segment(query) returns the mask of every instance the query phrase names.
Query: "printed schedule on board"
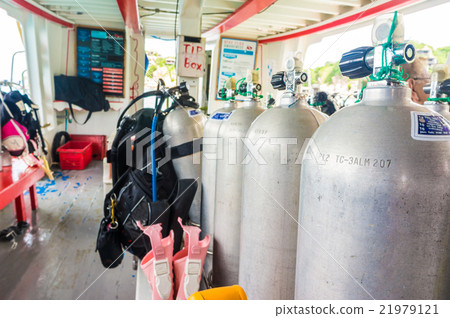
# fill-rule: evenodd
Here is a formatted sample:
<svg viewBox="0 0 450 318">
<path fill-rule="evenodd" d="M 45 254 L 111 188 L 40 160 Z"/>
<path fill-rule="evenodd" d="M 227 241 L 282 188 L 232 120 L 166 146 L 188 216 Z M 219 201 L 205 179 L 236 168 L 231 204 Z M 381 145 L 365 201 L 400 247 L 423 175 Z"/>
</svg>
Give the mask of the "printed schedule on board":
<svg viewBox="0 0 450 318">
<path fill-rule="evenodd" d="M 93 81 L 102 84 L 104 93 L 108 95 L 114 95 L 123 96 L 124 64 L 124 37 L 125 33 L 122 31 L 116 31 L 96 29 L 91 28 L 77 27 L 77 76 L 89 78 Z"/>
</svg>

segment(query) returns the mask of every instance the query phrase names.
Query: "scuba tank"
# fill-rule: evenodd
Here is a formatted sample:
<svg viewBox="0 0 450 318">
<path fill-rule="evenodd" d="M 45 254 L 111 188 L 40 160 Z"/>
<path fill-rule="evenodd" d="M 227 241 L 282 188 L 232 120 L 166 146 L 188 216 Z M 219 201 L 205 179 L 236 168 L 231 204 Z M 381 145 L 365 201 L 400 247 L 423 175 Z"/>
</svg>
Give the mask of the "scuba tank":
<svg viewBox="0 0 450 318">
<path fill-rule="evenodd" d="M 425 106 L 430 109 L 437 112 L 450 121 L 449 103 L 450 99 L 450 78 L 448 78 L 448 66 L 445 64 L 436 64 L 433 69 L 433 72 L 431 76 L 431 82 L 430 86 L 424 87 L 424 92 L 430 95 L 430 96 L 423 106 Z"/>
<path fill-rule="evenodd" d="M 233 285 L 238 283 L 239 255 L 241 212 L 242 175 L 244 155 L 244 144 L 242 140 L 245 136 L 251 124 L 257 116 L 264 112 L 259 100 L 260 96 L 256 94 L 262 88 L 257 82 L 259 77 L 257 71 L 252 71 L 247 83 L 238 84 L 246 79 L 241 79 L 237 84 L 240 94 L 247 97 L 241 107 L 232 112 L 231 116 L 221 124 L 218 135 L 223 147 L 223 155 L 217 159 L 216 186 L 214 224 L 213 282 L 216 287 Z"/>
<path fill-rule="evenodd" d="M 219 144 L 217 137 L 222 122 L 228 118 L 233 110 L 237 108 L 237 103 L 235 100 L 235 89 L 236 82 L 234 78 L 230 78 L 225 84 L 226 85 L 221 92 L 221 98 L 225 100 L 224 107 L 219 109 L 213 113 L 207 121 L 204 128 L 203 135 L 202 175 L 202 200 L 201 223 L 202 235 L 209 234 L 213 242 L 215 201 L 216 179 L 216 163 L 217 151 Z M 204 272 L 208 280 L 208 284 L 212 283 L 208 276 L 212 273 L 212 262 L 213 244 L 210 244 L 208 253 L 205 260 L 205 265 Z M 222 147 L 221 142 L 219 147 Z"/>
<path fill-rule="evenodd" d="M 296 93 L 299 85 L 307 81 L 307 74 L 301 71 L 301 62 L 297 57 L 287 60 L 287 71 L 276 73 L 271 80 L 272 88 L 286 91 L 282 96 L 279 106 L 267 111 L 256 119 L 248 131 L 247 137 L 252 145 L 264 140 L 259 149 L 260 160 L 254 157 L 244 167 L 243 182 L 241 239 L 239 278 L 239 285 L 243 287 L 250 299 L 294 299 L 294 285 L 297 236 L 297 221 L 301 150 L 306 139 L 311 137 L 315 130 L 326 120 L 328 116 L 308 105 L 303 95 Z"/>
<path fill-rule="evenodd" d="M 178 178 L 182 179 L 189 178 L 196 179 L 199 184 L 201 180 L 201 149 L 200 147 L 203 134 L 203 128 L 207 117 L 198 109 L 198 105 L 193 98 L 187 95 L 187 87 L 182 93 L 180 97 L 175 100 L 172 106 L 174 108 L 165 118 L 163 126 L 163 132 L 167 139 L 167 143 L 170 148 L 173 165 Z M 189 212 L 189 217 L 191 222 L 196 225 L 200 225 L 200 214 L 201 190 L 199 187 Z"/>
<path fill-rule="evenodd" d="M 373 80 L 363 92 L 362 101 L 339 111 L 318 129 L 311 140 L 303 160 L 300 197 L 298 246 L 295 299 L 450 299 L 449 216 L 450 211 L 449 188 L 450 126 L 441 115 L 411 101 L 411 91 L 402 80 L 402 73 L 393 67 L 414 60 L 414 47 L 399 40 L 391 41 L 391 32 L 399 27 L 395 12 L 389 34 L 380 45 L 367 51 L 374 51 L 373 64 L 367 66 L 365 50 L 357 49 L 343 55 L 340 64 L 341 73 L 352 78 L 365 77 L 371 71 Z M 376 22 L 372 32 L 376 35 L 384 34 L 376 28 L 381 24 Z M 407 49 L 397 50 L 400 46 Z"/>
</svg>

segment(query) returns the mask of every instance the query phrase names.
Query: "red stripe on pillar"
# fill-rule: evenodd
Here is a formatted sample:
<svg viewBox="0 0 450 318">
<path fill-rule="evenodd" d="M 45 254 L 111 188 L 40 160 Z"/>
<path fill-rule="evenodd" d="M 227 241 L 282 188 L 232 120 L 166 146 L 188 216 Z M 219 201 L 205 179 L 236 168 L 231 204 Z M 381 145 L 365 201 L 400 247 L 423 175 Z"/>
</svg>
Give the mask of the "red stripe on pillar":
<svg viewBox="0 0 450 318">
<path fill-rule="evenodd" d="M 117 0 L 117 3 L 119 7 L 121 14 L 126 25 L 127 26 L 132 29 L 134 33 L 140 33 L 140 22 L 138 5 L 138 1 L 136 0 Z"/>
</svg>

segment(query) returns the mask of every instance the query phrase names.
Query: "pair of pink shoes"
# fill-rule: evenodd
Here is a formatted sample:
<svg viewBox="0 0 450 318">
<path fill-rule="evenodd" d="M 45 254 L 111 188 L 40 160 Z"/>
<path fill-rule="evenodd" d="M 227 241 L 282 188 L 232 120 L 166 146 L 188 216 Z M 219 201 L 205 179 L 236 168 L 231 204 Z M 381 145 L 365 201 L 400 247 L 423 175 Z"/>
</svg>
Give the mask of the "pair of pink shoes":
<svg viewBox="0 0 450 318">
<path fill-rule="evenodd" d="M 186 235 L 184 248 L 178 252 L 173 256 L 174 233 L 171 229 L 169 236 L 162 238 L 162 228 L 161 224 L 157 224 L 143 227 L 138 221 L 139 228 L 150 238 L 152 249 L 142 260 L 141 267 L 151 286 L 154 300 L 184 300 L 194 293 L 198 291 L 200 283 L 203 265 L 210 241 L 209 235 L 206 235 L 204 239 L 199 241 L 200 228 L 192 226 L 183 226 L 181 218 L 177 219 Z M 175 287 L 172 281 L 175 275 Z"/>
</svg>

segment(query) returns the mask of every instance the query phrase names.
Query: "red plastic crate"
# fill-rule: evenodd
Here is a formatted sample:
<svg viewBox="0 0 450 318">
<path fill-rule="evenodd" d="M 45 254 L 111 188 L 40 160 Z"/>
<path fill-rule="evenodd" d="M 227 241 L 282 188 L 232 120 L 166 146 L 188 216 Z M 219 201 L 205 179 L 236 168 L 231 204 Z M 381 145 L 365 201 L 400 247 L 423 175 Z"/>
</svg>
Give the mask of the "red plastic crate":
<svg viewBox="0 0 450 318">
<path fill-rule="evenodd" d="M 92 143 L 85 141 L 72 141 L 72 140 L 57 149 L 58 154 L 59 152 L 60 163 L 61 169 L 66 170 L 81 170 L 85 169 L 87 165 L 91 162 L 92 158 Z"/>
<path fill-rule="evenodd" d="M 106 157 L 107 145 L 107 139 L 105 135 L 83 135 L 71 134 L 70 136 L 70 140 L 77 141 L 84 141 L 91 142 L 92 144 L 92 156 L 93 160 L 103 160 L 104 157 Z"/>
</svg>

